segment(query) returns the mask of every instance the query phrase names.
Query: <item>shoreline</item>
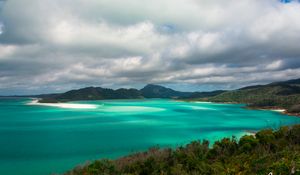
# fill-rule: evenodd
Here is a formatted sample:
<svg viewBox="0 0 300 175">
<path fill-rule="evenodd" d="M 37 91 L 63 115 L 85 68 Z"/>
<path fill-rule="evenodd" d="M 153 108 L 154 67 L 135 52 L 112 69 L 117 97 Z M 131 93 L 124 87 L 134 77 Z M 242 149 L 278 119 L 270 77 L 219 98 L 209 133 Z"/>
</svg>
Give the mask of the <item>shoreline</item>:
<svg viewBox="0 0 300 175">
<path fill-rule="evenodd" d="M 288 110 L 287 109 L 275 106 L 261 107 L 251 106 L 247 106 L 249 105 L 245 104 L 246 106 L 243 107 L 243 108 L 251 110 L 267 110 L 277 112 L 285 115 L 297 117 L 300 117 L 300 113 L 294 113 L 288 112 Z M 241 104 L 243 103 L 231 102 L 219 102 L 203 101 L 198 101 L 196 100 L 194 101 L 190 100 L 192 101 L 187 101 L 185 102 L 201 103 L 209 103 L 226 104 Z"/>
<path fill-rule="evenodd" d="M 288 110 L 283 108 L 277 107 L 271 107 L 273 106 L 267 107 L 258 107 L 246 106 L 243 108 L 253 110 L 267 110 L 276 112 L 286 115 L 300 117 L 300 113 L 294 113 L 288 112 Z"/>
<path fill-rule="evenodd" d="M 248 135 L 255 136 L 258 131 L 248 130 L 243 131 L 246 133 L 243 135 Z"/>
<path fill-rule="evenodd" d="M 189 170 L 189 165 L 204 165 L 208 166 L 213 165 L 217 165 L 210 168 L 214 169 L 216 166 L 224 165 L 224 155 L 227 160 L 225 160 L 226 166 L 224 166 L 224 170 L 218 170 L 218 172 L 228 172 L 228 167 L 232 167 L 232 165 L 237 165 L 236 160 L 255 165 L 257 164 L 257 159 L 261 159 L 264 160 L 266 155 L 271 158 L 269 162 L 264 163 L 262 169 L 266 169 L 265 174 L 270 173 L 269 167 L 274 166 L 274 162 L 280 165 L 283 159 L 293 163 L 292 156 L 298 153 L 299 144 L 285 135 L 292 133 L 296 137 L 296 141 L 299 137 L 299 129 L 300 125 L 296 125 L 288 126 L 287 130 L 283 130 L 279 132 L 276 129 L 266 133 L 261 129 L 254 133 L 260 133 L 261 137 L 247 137 L 242 141 L 224 137 L 217 140 L 212 147 L 209 146 L 209 142 L 205 142 L 200 140 L 190 142 L 184 146 L 175 148 L 169 147 L 150 147 L 148 150 L 135 152 L 120 157 L 115 159 L 109 159 L 101 158 L 92 162 L 88 162 L 84 164 L 80 164 L 65 172 L 64 175 L 95 174 L 92 172 L 108 172 L 108 174 L 140 174 L 140 172 L 156 173 L 165 171 L 166 172 L 173 169 L 178 170 L 177 162 L 181 162 L 183 166 L 188 167 L 184 170 Z M 245 168 L 242 164 L 239 169 L 233 174 L 237 174 L 241 172 L 252 172 L 258 173 L 262 170 L 252 169 L 245 171 Z M 269 146 L 275 145 L 275 152 L 281 154 L 275 154 L 271 152 Z M 199 148 L 204 156 L 200 158 L 193 156 L 199 154 Z M 216 151 L 220 146 L 225 153 L 220 154 Z M 263 139 L 270 136 L 274 136 L 274 139 Z M 184 174 L 193 174 L 193 171 L 188 172 L 184 171 Z M 237 145 L 235 149 L 226 145 Z M 204 174 L 208 172 L 207 170 L 203 170 L 200 174 Z M 248 131 L 249 135 L 254 135 L 253 131 Z M 155 166 L 148 166 L 150 161 Z M 192 164 L 185 160 L 193 160 Z M 182 174 L 182 169 L 178 169 L 180 170 L 178 174 Z M 93 171 L 88 172 L 91 166 Z M 275 139 L 275 135 L 280 136 Z M 165 161 L 167 160 L 176 160 L 174 161 Z M 286 172 L 285 169 L 281 172 Z M 216 149 L 214 145 L 218 146 Z M 272 169 L 272 171 L 279 172 Z"/>
<path fill-rule="evenodd" d="M 32 99 L 33 100 L 27 103 L 27 105 L 29 105 L 44 106 L 55 107 L 69 109 L 96 109 L 97 107 L 96 105 L 90 104 L 84 104 L 68 103 L 41 103 L 40 104 L 39 99 Z"/>
<path fill-rule="evenodd" d="M 93 105 L 86 104 L 82 104 L 62 103 L 61 102 L 57 103 L 42 103 L 38 101 L 41 99 L 37 98 L 32 98 L 33 101 L 32 101 L 26 104 L 31 105 L 33 105 L 48 106 L 64 108 L 83 109 L 93 109 L 97 108 Z M 267 110 L 277 112 L 285 115 L 292 116 L 300 117 L 300 113 L 294 113 L 288 112 L 288 110 L 284 108 L 278 107 L 277 106 L 261 107 L 249 106 L 246 104 L 243 108 L 251 110 Z M 208 103 L 227 104 L 240 104 L 242 103 L 230 102 L 214 102 L 208 101 L 186 100 L 172 99 L 175 101 L 179 101 L 197 103 Z"/>
</svg>

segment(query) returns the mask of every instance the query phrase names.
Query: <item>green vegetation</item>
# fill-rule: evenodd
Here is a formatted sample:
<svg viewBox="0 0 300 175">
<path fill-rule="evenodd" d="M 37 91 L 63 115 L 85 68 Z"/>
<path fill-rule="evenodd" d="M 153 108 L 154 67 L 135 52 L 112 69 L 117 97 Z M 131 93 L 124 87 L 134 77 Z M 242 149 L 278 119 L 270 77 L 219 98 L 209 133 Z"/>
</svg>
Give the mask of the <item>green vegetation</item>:
<svg viewBox="0 0 300 175">
<path fill-rule="evenodd" d="M 215 102 L 241 103 L 248 104 L 249 107 L 256 108 L 283 108 L 288 110 L 288 112 L 295 113 L 299 113 L 300 109 L 299 107 L 300 101 L 300 79 L 292 80 L 284 82 L 273 83 L 266 85 L 252 86 L 243 88 L 236 90 L 225 92 L 215 96 L 206 98 L 196 98 L 192 100 L 201 100 Z"/>
<path fill-rule="evenodd" d="M 45 103 L 51 103 L 71 101 L 88 100 L 118 99 L 130 99 L 153 98 L 173 98 L 191 101 L 206 101 L 226 103 L 243 103 L 248 105 L 248 107 L 255 108 L 282 108 L 287 109 L 287 113 L 294 115 L 300 115 L 300 79 L 299 79 L 280 82 L 263 85 L 251 86 L 231 91 L 221 91 L 223 90 L 208 92 L 184 92 L 176 91 L 172 89 L 157 85 L 150 84 L 139 90 L 135 89 L 119 89 L 115 90 L 98 87 L 89 87 L 76 90 L 73 90 L 60 94 L 39 95 L 38 97 L 43 98 L 38 102 Z"/>
<path fill-rule="evenodd" d="M 115 160 L 98 160 L 83 166 L 79 166 L 64 174 L 67 175 L 126 175 L 196 175 L 200 174 L 233 175 L 237 174 L 242 175 L 248 175 L 257 174 L 266 175 L 271 172 L 275 175 L 287 175 L 291 174 L 300 175 L 300 124 L 292 127 L 283 127 L 275 131 L 269 129 L 258 132 L 255 136 L 249 135 L 245 135 L 238 141 L 234 138 L 226 138 L 216 142 L 209 148 L 209 141 L 194 141 L 184 147 L 180 147 L 176 149 L 167 149 L 152 148 L 145 152 L 135 154 Z"/>
<path fill-rule="evenodd" d="M 176 91 L 172 89 L 157 85 L 148 85 L 146 86 L 140 90 L 134 89 L 126 89 L 122 88 L 116 90 L 98 87 L 88 87 L 76 90 L 72 90 L 61 94 L 59 94 L 49 96 L 45 95 L 41 96 L 42 99 L 38 102 L 45 103 L 52 103 L 72 101 L 88 100 L 92 100 L 115 99 L 130 99 L 153 98 L 178 98 L 190 96 L 193 93 L 187 92 L 182 92 Z"/>
<path fill-rule="evenodd" d="M 184 92 L 176 91 L 172 89 L 157 85 L 150 84 L 139 90 L 135 89 L 119 89 L 115 90 L 98 87 L 89 87 L 76 90 L 72 90 L 61 94 L 40 95 L 39 97 L 42 98 L 39 102 L 50 102 L 50 103 L 71 101 L 86 100 L 118 99 L 129 99 L 152 98 L 173 98 L 194 101 L 203 101 L 237 103 L 244 103 L 253 108 L 282 108 L 287 109 L 289 113 L 298 114 L 300 113 L 300 79 L 299 79 L 280 82 L 263 85 L 251 86 L 231 91 L 227 91 L 197 92 Z"/>
<path fill-rule="evenodd" d="M 195 92 L 191 93 L 191 95 L 187 97 L 182 97 L 179 99 L 188 99 L 186 100 L 190 99 L 203 98 L 211 97 L 221 94 L 225 92 L 226 92 L 228 91 L 220 90 L 215 90 L 217 91 L 205 92 Z"/>
<path fill-rule="evenodd" d="M 293 113 L 297 113 L 300 114 L 300 104 L 296 105 L 294 105 L 289 108 L 289 112 Z"/>
<path fill-rule="evenodd" d="M 172 89 L 157 85 L 149 84 L 140 90 L 144 97 L 147 98 L 178 98 L 191 97 L 189 96 L 193 94 L 190 92 L 184 92 L 176 91 Z"/>
<path fill-rule="evenodd" d="M 47 97 L 47 96 L 42 98 L 39 102 L 44 103 L 51 103 L 60 102 L 73 101 L 88 100 L 92 100 L 113 99 L 138 99 L 143 98 L 143 97 L 140 91 L 136 89 L 123 89 L 123 88 L 115 90 L 111 89 L 104 88 L 98 87 L 88 87 L 76 90 L 72 90 L 61 94 L 57 94 L 56 96 Z"/>
</svg>

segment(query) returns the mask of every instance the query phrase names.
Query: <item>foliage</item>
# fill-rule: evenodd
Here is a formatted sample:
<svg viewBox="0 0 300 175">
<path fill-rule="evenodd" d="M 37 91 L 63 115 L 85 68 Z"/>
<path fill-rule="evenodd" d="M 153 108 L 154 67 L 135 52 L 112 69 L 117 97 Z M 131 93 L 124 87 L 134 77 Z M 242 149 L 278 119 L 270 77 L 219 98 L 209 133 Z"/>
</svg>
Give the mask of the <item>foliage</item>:
<svg viewBox="0 0 300 175">
<path fill-rule="evenodd" d="M 291 106 L 288 111 L 288 112 L 295 113 L 300 113 L 300 104 L 296 104 L 296 105 Z M 300 102 L 299 101 L 299 103 L 300 103 Z"/>
<path fill-rule="evenodd" d="M 45 103 L 64 102 L 69 101 L 90 100 L 114 99 L 138 99 L 143 98 L 141 93 L 139 90 L 135 89 L 123 89 L 123 88 L 115 90 L 98 87 L 88 87 L 76 90 L 72 90 L 61 94 L 57 94 L 56 96 L 47 97 L 47 96 L 44 97 L 38 102 Z"/>
<path fill-rule="evenodd" d="M 285 81 L 287 82 L 272 83 L 267 85 L 251 86 L 243 88 L 236 90 L 225 92 L 215 96 L 206 98 L 194 99 L 195 100 L 209 101 L 216 102 L 241 103 L 247 104 L 249 107 L 256 108 L 283 108 L 287 109 L 291 113 L 300 113 L 300 79 L 295 80 Z"/>
<path fill-rule="evenodd" d="M 176 91 L 172 89 L 157 85 L 148 85 L 140 90 L 136 89 L 127 89 L 121 88 L 116 90 L 98 87 L 88 87 L 76 90 L 71 90 L 67 92 L 61 94 L 57 94 L 41 95 L 38 97 L 43 98 L 38 102 L 45 103 L 53 103 L 71 101 L 88 100 L 92 100 L 115 99 L 130 99 L 153 98 L 181 98 L 190 96 L 193 93 L 189 92 L 184 92 Z"/>
<path fill-rule="evenodd" d="M 254 135 L 245 135 L 238 141 L 234 138 L 226 138 L 216 142 L 210 147 L 208 141 L 194 141 L 184 147 L 180 147 L 176 149 L 166 149 L 152 148 L 145 152 L 135 154 L 115 160 L 99 160 L 87 165 L 76 168 L 66 173 L 66 175 L 109 175 L 158 175 L 196 175 L 201 174 L 206 175 L 216 174 L 220 175 L 235 174 L 245 175 L 258 174 L 265 175 L 271 172 L 276 175 L 300 174 L 300 125 L 296 125 L 292 127 L 283 127 L 275 131 L 269 129 L 260 131 Z"/>
<path fill-rule="evenodd" d="M 140 90 L 140 91 L 146 99 L 147 98 L 179 98 L 188 97 L 193 93 L 188 92 L 184 92 L 176 91 L 172 89 L 157 85 L 151 84 L 149 84 Z"/>
<path fill-rule="evenodd" d="M 194 92 L 189 95 L 190 96 L 184 97 L 179 98 L 185 100 L 191 99 L 202 98 L 206 98 L 215 96 L 223 93 L 227 91 L 224 90 L 215 90 L 217 91 L 205 92 Z"/>
</svg>

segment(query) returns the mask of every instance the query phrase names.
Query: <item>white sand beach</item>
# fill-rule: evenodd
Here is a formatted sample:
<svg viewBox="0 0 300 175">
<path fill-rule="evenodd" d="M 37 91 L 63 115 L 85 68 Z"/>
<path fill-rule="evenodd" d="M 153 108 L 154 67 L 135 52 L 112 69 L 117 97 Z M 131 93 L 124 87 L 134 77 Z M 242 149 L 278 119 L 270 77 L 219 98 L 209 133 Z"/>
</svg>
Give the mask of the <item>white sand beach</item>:
<svg viewBox="0 0 300 175">
<path fill-rule="evenodd" d="M 270 111 L 278 112 L 282 113 L 286 111 L 285 109 L 274 109 L 276 110 L 272 110 Z"/>
<path fill-rule="evenodd" d="M 63 108 L 76 109 L 96 109 L 97 107 L 97 105 L 89 104 L 84 104 L 68 103 L 40 103 L 39 104 L 38 99 L 34 99 L 34 100 L 26 104 L 31 105 L 47 106 Z"/>
</svg>

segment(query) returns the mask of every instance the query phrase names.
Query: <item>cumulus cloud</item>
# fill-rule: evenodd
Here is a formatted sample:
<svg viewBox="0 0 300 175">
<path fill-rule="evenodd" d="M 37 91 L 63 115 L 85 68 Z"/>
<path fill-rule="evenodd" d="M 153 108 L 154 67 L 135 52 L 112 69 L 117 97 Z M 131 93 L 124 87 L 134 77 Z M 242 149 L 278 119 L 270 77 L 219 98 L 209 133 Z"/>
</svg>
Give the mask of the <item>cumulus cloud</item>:
<svg viewBox="0 0 300 175">
<path fill-rule="evenodd" d="M 120 86 L 138 88 L 148 83 L 156 83 L 175 87 L 180 90 L 195 90 L 232 89 L 247 85 L 297 78 L 300 76 L 300 50 L 299 46 L 300 34 L 300 3 L 296 1 L 283 2 L 278 0 L 245 0 L 241 1 L 231 0 L 226 1 L 216 0 L 154 0 L 150 1 L 130 0 L 88 0 L 42 0 L 8 0 L 0 1 L 0 94 L 25 93 L 37 93 L 61 91 L 92 85 L 116 88 Z"/>
</svg>

